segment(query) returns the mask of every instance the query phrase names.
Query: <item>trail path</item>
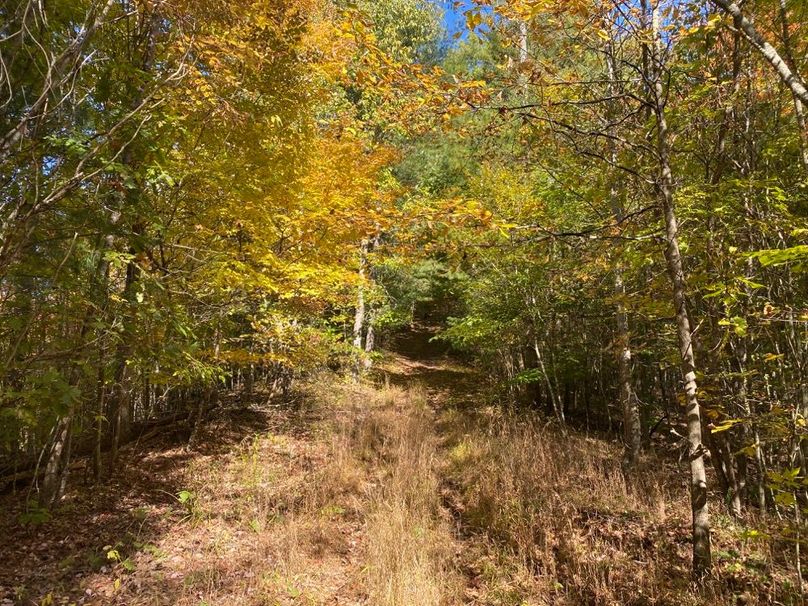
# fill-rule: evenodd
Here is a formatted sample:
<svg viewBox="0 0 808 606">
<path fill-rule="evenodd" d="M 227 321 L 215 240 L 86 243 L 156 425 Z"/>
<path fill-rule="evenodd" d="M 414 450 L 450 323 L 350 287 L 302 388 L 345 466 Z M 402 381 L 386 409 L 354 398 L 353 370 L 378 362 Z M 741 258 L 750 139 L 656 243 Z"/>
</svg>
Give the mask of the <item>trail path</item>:
<svg viewBox="0 0 808 606">
<path fill-rule="evenodd" d="M 476 420 L 486 396 L 487 381 L 479 372 L 449 352 L 448 347 L 432 340 L 437 331 L 432 327 L 424 326 L 399 336 L 381 369 L 392 383 L 407 387 L 422 385 L 426 388 L 428 401 L 433 412 L 435 433 L 439 443 L 437 470 L 443 515 L 450 520 L 454 550 L 451 567 L 456 579 L 446 601 L 451 604 L 480 605 L 502 602 L 491 602 L 485 586 L 483 566 L 487 563 L 488 555 L 480 538 L 463 523 L 464 504 L 449 470 L 452 449 L 461 443 L 467 431 L 477 431 Z"/>
<path fill-rule="evenodd" d="M 370 604 L 365 575 L 368 565 L 366 549 L 366 516 L 378 489 L 374 487 L 390 472 L 371 467 L 354 494 L 335 486 L 327 496 L 312 494 L 311 485 L 322 485 L 325 477 L 353 472 L 335 469 L 333 447 L 323 435 L 323 412 L 258 402 L 246 407 L 221 410 L 206 424 L 198 451 L 186 451 L 183 434 L 167 434 L 130 450 L 117 477 L 97 487 L 85 485 L 74 475 L 74 488 L 52 518 L 19 524 L 24 512 L 19 498 L 9 494 L 1 499 L 0 535 L 7 537 L 0 556 L 0 605 L 21 604 L 313 604 Z M 480 380 L 471 370 L 449 357 L 442 346 L 429 343 L 432 333 L 427 329 L 400 337 L 376 374 L 403 390 L 423 384 L 432 411 L 472 401 Z M 443 512 L 449 525 L 458 526 L 447 507 Z M 434 413 L 434 431 L 439 431 L 440 416 Z M 438 436 L 441 453 L 446 437 Z M 441 477 L 440 491 L 447 490 Z M 190 500 L 182 503 L 184 492 Z"/>
<path fill-rule="evenodd" d="M 110 605 L 117 606 L 529 606 L 600 604 L 705 606 L 729 601 L 737 587 L 751 586 L 747 570 L 763 571 L 764 556 L 757 544 L 739 544 L 734 526 L 716 527 L 716 547 L 733 556 L 721 570 L 735 585 L 718 580 L 694 594 L 689 568 L 689 508 L 674 461 L 651 457 L 636 486 L 627 484 L 619 468 L 620 451 L 613 443 L 580 433 L 556 431 L 535 414 L 512 415 L 489 403 L 486 379 L 430 339 L 435 332 L 423 326 L 394 340 L 373 373 L 373 381 L 358 383 L 329 374 L 303 385 L 294 402 L 276 402 L 259 393 L 248 403 L 233 399 L 206 422 L 197 450 L 186 450 L 187 431 L 165 434 L 127 449 L 117 475 L 96 487 L 75 472 L 71 490 L 52 517 L 23 509 L 23 495 L 0 495 L 0 606 Z"/>
<path fill-rule="evenodd" d="M 391 382 L 405 387 L 420 384 L 426 387 L 431 405 L 437 410 L 444 406 L 459 408 L 474 407 L 485 380 L 469 366 L 450 354 L 446 345 L 431 341 L 437 331 L 430 327 L 422 327 L 401 335 L 397 338 L 392 348 L 395 353 L 389 353 L 385 362 L 381 367 L 381 371 L 390 377 Z"/>
</svg>

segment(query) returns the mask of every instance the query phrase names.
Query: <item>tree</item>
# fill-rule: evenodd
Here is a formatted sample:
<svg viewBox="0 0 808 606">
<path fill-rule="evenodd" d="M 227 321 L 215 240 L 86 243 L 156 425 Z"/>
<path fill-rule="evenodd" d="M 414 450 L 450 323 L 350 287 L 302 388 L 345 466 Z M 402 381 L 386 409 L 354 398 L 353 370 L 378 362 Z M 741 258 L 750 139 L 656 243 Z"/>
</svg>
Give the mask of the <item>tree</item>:
<svg viewBox="0 0 808 606">
<path fill-rule="evenodd" d="M 674 195 L 675 186 L 670 157 L 670 136 L 666 115 L 666 93 L 663 82 L 664 68 L 664 48 L 661 29 L 661 12 L 658 0 L 651 0 L 651 26 L 650 73 L 647 80 L 653 85 L 650 96 L 656 124 L 656 139 L 659 174 L 656 186 L 663 220 L 666 244 L 665 256 L 672 287 L 685 396 L 685 409 L 690 470 L 693 558 L 693 571 L 699 577 L 705 576 L 711 565 L 711 548 L 707 485 L 704 458 L 705 451 L 702 441 L 701 407 L 699 403 L 692 329 L 686 301 L 687 293 L 685 273 L 679 242 L 679 224 L 675 208 Z"/>
<path fill-rule="evenodd" d="M 785 84 L 790 88 L 796 99 L 804 104 L 808 104 L 808 90 L 799 74 L 794 71 L 794 66 L 787 63 L 776 49 L 760 35 L 753 23 L 745 16 L 737 4 L 728 0 L 711 0 L 715 5 L 732 17 L 735 25 L 776 72 Z"/>
</svg>

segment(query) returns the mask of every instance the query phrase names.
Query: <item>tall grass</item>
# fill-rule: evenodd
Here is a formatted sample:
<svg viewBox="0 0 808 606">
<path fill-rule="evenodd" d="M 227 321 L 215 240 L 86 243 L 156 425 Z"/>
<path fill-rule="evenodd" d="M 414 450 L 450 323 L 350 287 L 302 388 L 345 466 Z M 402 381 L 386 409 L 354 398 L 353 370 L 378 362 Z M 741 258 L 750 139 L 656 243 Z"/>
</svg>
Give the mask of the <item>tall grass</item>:
<svg viewBox="0 0 808 606">
<path fill-rule="evenodd" d="M 408 390 L 388 386 L 367 394 L 360 406 L 353 406 L 344 424 L 353 439 L 343 442 L 352 453 L 360 453 L 371 469 L 375 469 L 377 485 L 371 496 L 366 521 L 366 567 L 365 580 L 369 604 L 376 606 L 436 606 L 454 602 L 458 590 L 451 568 L 453 538 L 441 506 L 437 472 L 438 448 L 431 411 L 427 406 L 425 392 L 417 387 Z"/>
<path fill-rule="evenodd" d="M 448 602 L 451 584 L 449 566 L 452 537 L 442 517 L 439 496 L 439 481 L 436 475 L 436 444 L 433 421 L 422 391 L 412 390 L 403 395 L 403 413 L 394 412 L 386 447 L 390 457 L 389 476 L 373 501 L 368 521 L 368 567 L 367 578 L 370 602 L 379 606 L 406 606 L 410 605 L 437 606 Z"/>
<path fill-rule="evenodd" d="M 686 491 L 674 462 L 651 458 L 628 481 L 620 471 L 620 449 L 604 441 L 564 432 L 539 424 L 534 417 L 497 415 L 493 420 L 448 413 L 445 422 L 452 435 L 448 472 L 455 487 L 456 510 L 463 523 L 476 534 L 475 541 L 494 564 L 486 567 L 470 564 L 486 580 L 489 596 L 498 596 L 500 604 L 548 604 L 639 605 L 801 604 L 789 582 L 773 565 L 769 543 L 743 540 L 743 526 L 714 511 L 714 550 L 717 556 L 716 577 L 698 590 L 690 579 L 689 508 Z"/>
</svg>

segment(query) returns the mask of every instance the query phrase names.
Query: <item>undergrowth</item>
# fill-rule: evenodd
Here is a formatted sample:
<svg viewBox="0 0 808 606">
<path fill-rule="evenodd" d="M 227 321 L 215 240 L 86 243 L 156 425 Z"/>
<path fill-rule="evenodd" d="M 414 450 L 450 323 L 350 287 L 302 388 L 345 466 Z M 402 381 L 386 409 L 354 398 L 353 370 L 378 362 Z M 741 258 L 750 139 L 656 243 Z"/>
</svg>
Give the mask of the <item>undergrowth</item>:
<svg viewBox="0 0 808 606">
<path fill-rule="evenodd" d="M 161 562 L 144 553 L 133 558 L 134 573 L 119 570 L 121 581 L 111 593 L 122 604 L 143 604 L 283 606 L 294 604 L 372 604 L 378 606 L 436 606 L 455 603 L 459 591 L 451 567 L 453 537 L 441 506 L 437 470 L 438 447 L 432 415 L 423 390 L 355 384 L 326 374 L 303 388 L 301 409 L 271 417 L 271 429 L 247 438 L 227 456 L 195 459 L 189 470 L 188 492 L 194 494 L 193 515 L 183 515 L 174 531 L 160 543 Z M 155 570 L 170 561 L 174 576 L 168 584 L 159 584 Z"/>
<path fill-rule="evenodd" d="M 466 562 L 472 576 L 478 579 L 483 603 L 520 605 L 524 604 L 667 605 L 801 604 L 793 574 L 773 541 L 751 538 L 744 524 L 714 511 L 714 551 L 718 559 L 713 576 L 698 589 L 690 578 L 689 506 L 677 465 L 650 456 L 628 480 L 620 471 L 620 450 L 607 442 L 542 425 L 530 415 L 471 414 L 454 411 L 445 412 L 443 424 L 449 436 L 447 472 L 450 483 L 452 508 L 472 536 Z"/>
<path fill-rule="evenodd" d="M 353 382 L 328 374 L 314 378 L 297 396 L 298 407 L 264 405 L 248 412 L 256 430 L 223 451 L 190 455 L 183 449 L 161 453 L 162 461 L 184 466 L 180 490 L 154 492 L 163 505 L 137 501 L 131 513 L 137 540 L 112 542 L 95 556 L 92 572 L 61 593 L 52 582 L 37 599 L 17 603 L 36 604 L 81 595 L 86 604 L 203 606 L 208 605 L 282 606 L 327 604 L 381 606 L 536 606 L 563 605 L 624 606 L 793 605 L 802 603 L 796 591 L 791 545 L 752 531 L 756 520 L 737 521 L 713 510 L 715 574 L 698 588 L 690 578 L 689 506 L 682 473 L 673 459 L 648 454 L 635 474 L 627 479 L 620 470 L 620 450 L 608 442 L 543 424 L 535 414 L 509 414 L 483 405 L 472 376 L 435 364 L 422 368 L 410 363 L 405 387 Z M 221 429 L 214 423 L 207 429 L 212 435 Z"/>
</svg>

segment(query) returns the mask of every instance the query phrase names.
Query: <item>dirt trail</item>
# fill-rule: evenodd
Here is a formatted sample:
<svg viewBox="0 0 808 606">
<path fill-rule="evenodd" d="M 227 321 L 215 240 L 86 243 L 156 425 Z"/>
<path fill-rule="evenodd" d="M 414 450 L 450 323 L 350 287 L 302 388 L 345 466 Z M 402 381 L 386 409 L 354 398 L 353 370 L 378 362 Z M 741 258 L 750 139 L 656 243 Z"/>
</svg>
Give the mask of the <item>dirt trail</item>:
<svg viewBox="0 0 808 606">
<path fill-rule="evenodd" d="M 433 414 L 433 430 L 439 442 L 437 469 L 442 515 L 450 521 L 454 551 L 451 565 L 454 575 L 454 583 L 446 600 L 447 604 L 479 605 L 509 603 L 489 594 L 485 585 L 483 566 L 488 557 L 482 544 L 483 538 L 466 527 L 463 520 L 464 504 L 450 469 L 453 450 L 461 443 L 467 431 L 476 431 L 477 417 L 486 398 L 487 381 L 478 371 L 453 354 L 444 343 L 432 341 L 437 329 L 425 326 L 401 335 L 391 348 L 396 353 L 389 353 L 380 369 L 387 381 L 402 386 L 423 385 L 427 392 L 427 398 Z"/>
<path fill-rule="evenodd" d="M 452 355 L 446 344 L 432 340 L 438 330 L 433 327 L 425 326 L 400 335 L 391 346 L 393 353 L 388 354 L 379 370 L 394 384 L 405 386 L 420 384 L 426 387 L 430 402 L 437 411 L 446 406 L 457 408 L 470 408 L 475 405 L 485 384 L 484 378 L 471 367 Z"/>
</svg>

